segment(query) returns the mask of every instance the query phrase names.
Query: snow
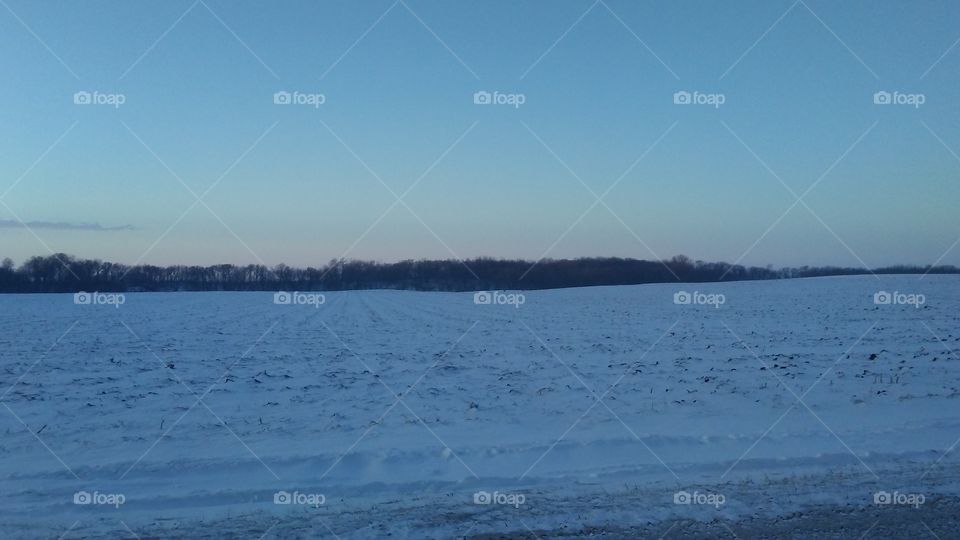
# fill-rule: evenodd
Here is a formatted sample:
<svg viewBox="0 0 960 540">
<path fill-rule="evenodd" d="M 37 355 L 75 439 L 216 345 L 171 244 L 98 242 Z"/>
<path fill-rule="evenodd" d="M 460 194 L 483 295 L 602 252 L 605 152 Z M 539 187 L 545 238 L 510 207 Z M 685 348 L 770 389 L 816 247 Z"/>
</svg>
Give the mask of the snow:
<svg viewBox="0 0 960 540">
<path fill-rule="evenodd" d="M 681 517 L 701 521 L 787 514 L 816 504 L 872 505 L 875 491 L 921 494 L 929 501 L 960 494 L 956 456 L 945 452 L 960 439 L 959 281 L 956 276 L 859 276 L 761 282 L 605 287 L 523 292 L 523 303 L 475 305 L 473 293 L 382 291 L 327 292 L 322 304 L 275 304 L 272 293 L 130 293 L 121 305 L 74 305 L 73 295 L 7 295 L 0 297 L 0 367 L 3 395 L 0 406 L 0 530 L 5 538 L 147 534 L 274 537 L 445 537 L 501 531 L 547 531 L 588 525 L 630 527 Z M 922 305 L 874 303 L 877 291 L 924 295 Z M 720 304 L 674 304 L 679 290 L 724 300 Z M 701 498 L 723 495 L 723 504 L 674 504 L 678 490 Z M 274 504 L 278 490 L 304 501 L 323 504 Z M 112 504 L 74 504 L 79 490 L 90 494 Z M 475 505 L 476 492 L 488 492 L 495 502 Z"/>
</svg>

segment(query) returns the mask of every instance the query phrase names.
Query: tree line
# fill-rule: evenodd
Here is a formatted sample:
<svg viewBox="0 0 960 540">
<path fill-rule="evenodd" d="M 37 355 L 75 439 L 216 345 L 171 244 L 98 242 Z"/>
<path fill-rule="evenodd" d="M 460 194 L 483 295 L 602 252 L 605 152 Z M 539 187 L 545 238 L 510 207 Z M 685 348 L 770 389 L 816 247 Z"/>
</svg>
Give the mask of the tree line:
<svg viewBox="0 0 960 540">
<path fill-rule="evenodd" d="M 133 292 L 166 291 L 304 291 L 370 289 L 394 289 L 442 291 L 537 289 L 653 283 L 738 281 L 867 274 L 958 274 L 960 270 L 954 266 L 896 266 L 877 269 L 805 266 L 797 268 L 748 267 L 719 262 L 694 261 L 683 255 L 660 261 L 617 258 L 544 259 L 539 262 L 488 258 L 465 260 L 408 260 L 390 263 L 354 260 L 333 260 L 321 267 L 294 268 L 282 264 L 277 266 L 220 264 L 208 266 L 174 265 L 170 266 L 130 265 L 79 258 L 64 254 L 32 257 L 17 267 L 8 257 L 0 265 L 0 293 L 35 293 L 91 291 Z"/>
</svg>

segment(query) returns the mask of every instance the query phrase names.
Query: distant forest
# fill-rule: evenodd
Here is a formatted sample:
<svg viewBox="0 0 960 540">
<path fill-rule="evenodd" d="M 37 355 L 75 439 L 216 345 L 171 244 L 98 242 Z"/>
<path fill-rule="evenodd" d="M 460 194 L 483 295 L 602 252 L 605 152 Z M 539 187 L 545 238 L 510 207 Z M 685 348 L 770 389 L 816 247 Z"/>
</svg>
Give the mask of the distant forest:
<svg viewBox="0 0 960 540">
<path fill-rule="evenodd" d="M 681 255 L 662 261 L 613 258 L 545 259 L 539 262 L 485 258 L 466 260 L 412 260 L 390 263 L 349 260 L 335 260 L 320 268 L 292 268 L 282 264 L 271 268 L 263 265 L 165 266 L 139 265 L 135 266 L 76 258 L 63 254 L 30 258 L 18 267 L 8 257 L 0 265 L 0 293 L 62 292 L 215 291 L 305 291 L 371 289 L 397 289 L 434 291 L 519 290 L 652 283 L 737 281 L 870 274 L 865 268 L 807 267 L 777 269 L 695 261 Z M 895 266 L 872 270 L 878 274 L 959 274 L 956 266 Z"/>
</svg>

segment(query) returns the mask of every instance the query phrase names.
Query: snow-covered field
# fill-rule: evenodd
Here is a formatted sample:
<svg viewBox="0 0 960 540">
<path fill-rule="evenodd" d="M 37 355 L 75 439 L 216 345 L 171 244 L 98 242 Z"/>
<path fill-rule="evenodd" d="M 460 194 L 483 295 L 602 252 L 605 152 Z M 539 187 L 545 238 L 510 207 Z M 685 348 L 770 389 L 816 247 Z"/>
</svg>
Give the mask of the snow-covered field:
<svg viewBox="0 0 960 540">
<path fill-rule="evenodd" d="M 73 295 L 0 295 L 0 535 L 5 538 L 155 537 L 316 538 L 453 538 L 498 532 L 545 537 L 648 527 L 622 536 L 679 534 L 695 523 L 723 525 L 713 536 L 753 519 L 785 517 L 826 508 L 864 508 L 878 516 L 917 512 L 942 539 L 957 535 L 945 513 L 960 492 L 959 450 L 947 453 L 960 439 L 960 278 L 955 276 L 860 276 L 765 282 L 607 287 L 523 292 L 522 305 L 475 304 L 474 294 L 391 291 L 330 292 L 322 305 L 276 304 L 270 293 L 127 293 L 121 306 L 74 303 Z M 854 538 L 868 533 L 872 520 L 838 516 L 834 525 Z M 874 302 L 878 291 L 898 292 L 889 304 Z M 690 293 L 691 304 L 674 303 L 679 291 Z"/>
</svg>

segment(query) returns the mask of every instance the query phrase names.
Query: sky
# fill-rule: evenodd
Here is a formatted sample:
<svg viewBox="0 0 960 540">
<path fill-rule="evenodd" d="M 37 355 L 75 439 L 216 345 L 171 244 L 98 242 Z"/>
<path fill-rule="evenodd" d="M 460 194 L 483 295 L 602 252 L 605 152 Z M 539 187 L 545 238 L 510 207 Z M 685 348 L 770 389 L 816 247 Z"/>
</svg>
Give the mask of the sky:
<svg viewBox="0 0 960 540">
<path fill-rule="evenodd" d="M 684 254 L 694 259 L 777 266 L 822 265 L 960 264 L 960 5 L 955 2 L 833 1 L 643 2 L 572 0 L 524 2 L 395 0 L 283 2 L 199 1 L 1 1 L 0 9 L 0 243 L 0 255 L 17 261 L 54 252 L 127 263 L 172 264 L 256 263 L 318 266 L 339 257 L 387 261 L 422 258 L 621 256 L 648 259 Z"/>
</svg>

